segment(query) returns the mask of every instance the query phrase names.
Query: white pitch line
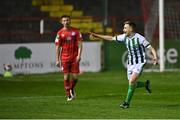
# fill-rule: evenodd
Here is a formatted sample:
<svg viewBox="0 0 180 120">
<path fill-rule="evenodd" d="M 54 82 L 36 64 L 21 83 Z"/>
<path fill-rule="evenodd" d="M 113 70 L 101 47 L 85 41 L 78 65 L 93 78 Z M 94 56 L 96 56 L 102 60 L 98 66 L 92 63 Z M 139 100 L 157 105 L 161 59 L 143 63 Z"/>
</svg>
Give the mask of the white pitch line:
<svg viewBox="0 0 180 120">
<path fill-rule="evenodd" d="M 16 100 L 23 99 L 41 99 L 56 98 L 64 98 L 67 96 L 23 96 L 11 97 L 7 96 L 9 97 L 1 97 L 0 100 L 8 100 L 6 99 L 10 100 L 13 99 L 11 100 L 16 99 Z M 180 93 L 175 92 L 177 93 L 161 93 L 155 92 L 148 95 L 154 95 L 152 96 L 157 95 L 180 95 Z M 112 96 L 121 96 L 127 94 L 125 93 L 110 93 L 106 94 L 101 94 L 103 95 L 111 97 Z M 149 93 L 135 93 L 136 96 L 146 95 Z"/>
</svg>

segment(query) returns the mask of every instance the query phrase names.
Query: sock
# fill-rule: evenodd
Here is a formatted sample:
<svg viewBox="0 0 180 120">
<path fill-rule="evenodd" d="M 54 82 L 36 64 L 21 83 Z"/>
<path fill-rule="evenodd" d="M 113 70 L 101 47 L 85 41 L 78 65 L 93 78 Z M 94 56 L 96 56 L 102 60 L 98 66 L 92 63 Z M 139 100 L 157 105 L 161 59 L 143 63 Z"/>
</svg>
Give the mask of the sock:
<svg viewBox="0 0 180 120">
<path fill-rule="evenodd" d="M 145 82 L 137 82 L 137 86 L 136 87 L 138 88 L 145 87 L 146 83 L 145 85 Z"/>
<path fill-rule="evenodd" d="M 72 79 L 71 82 L 71 89 L 75 89 L 74 88 L 76 85 L 78 81 L 78 79 Z"/>
<path fill-rule="evenodd" d="M 136 88 L 136 85 L 129 85 L 128 90 L 127 96 L 125 102 L 129 103 L 129 105 L 132 98 L 134 92 Z"/>
<path fill-rule="evenodd" d="M 64 80 L 64 86 L 67 98 L 68 97 L 70 96 L 70 81 L 68 80 Z"/>
</svg>

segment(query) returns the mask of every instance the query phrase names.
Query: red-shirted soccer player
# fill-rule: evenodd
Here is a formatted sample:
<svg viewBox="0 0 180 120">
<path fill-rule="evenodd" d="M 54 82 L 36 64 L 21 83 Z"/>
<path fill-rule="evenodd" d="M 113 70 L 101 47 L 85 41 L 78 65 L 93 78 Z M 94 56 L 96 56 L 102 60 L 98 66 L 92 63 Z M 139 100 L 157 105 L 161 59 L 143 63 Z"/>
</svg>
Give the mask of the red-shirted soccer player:
<svg viewBox="0 0 180 120">
<path fill-rule="evenodd" d="M 55 41 L 56 47 L 56 64 L 59 68 L 61 64 L 62 71 L 64 72 L 64 86 L 66 93 L 67 97 L 67 101 L 71 101 L 72 100 L 76 97 L 74 88 L 78 80 L 79 68 L 79 63 L 81 59 L 82 47 L 82 36 L 78 29 L 73 27 L 71 27 L 70 22 L 71 24 L 71 20 L 70 16 L 66 15 L 63 15 L 60 19 L 61 24 L 62 22 L 63 28 L 58 31 Z"/>
</svg>

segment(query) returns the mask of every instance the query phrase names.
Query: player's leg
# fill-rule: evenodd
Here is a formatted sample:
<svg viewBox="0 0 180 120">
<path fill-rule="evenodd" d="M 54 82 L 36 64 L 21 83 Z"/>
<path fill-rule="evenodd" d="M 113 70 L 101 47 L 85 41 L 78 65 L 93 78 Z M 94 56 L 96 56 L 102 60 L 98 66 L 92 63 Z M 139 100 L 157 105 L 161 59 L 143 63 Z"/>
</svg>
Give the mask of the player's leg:
<svg viewBox="0 0 180 120">
<path fill-rule="evenodd" d="M 76 85 L 78 81 L 79 67 L 79 62 L 74 61 L 73 63 L 72 61 L 71 70 L 72 75 L 71 86 L 71 91 L 70 89 L 71 97 L 72 95 L 74 99 L 76 97 L 75 88 Z"/>
<path fill-rule="evenodd" d="M 128 71 L 127 73 L 129 81 L 129 85 L 126 99 L 124 103 L 120 105 L 122 108 L 128 108 L 130 104 L 130 102 L 134 93 L 135 89 L 138 88 L 145 87 L 147 88 L 148 83 L 146 82 L 138 82 L 137 80 L 140 75 L 141 75 L 143 68 L 144 64 L 138 64 L 136 65 L 130 66 L 128 67 Z"/>
<path fill-rule="evenodd" d="M 70 83 L 70 74 L 68 73 L 64 73 L 64 86 L 67 98 L 67 101 L 71 101 L 72 99 L 72 97 L 70 93 L 71 84 Z"/>
<path fill-rule="evenodd" d="M 127 71 L 127 75 L 129 82 L 128 90 L 126 98 L 124 103 L 120 105 L 122 108 L 128 108 L 133 95 L 135 90 L 137 86 L 137 81 L 139 74 L 141 71 L 142 70 L 136 67 L 138 66 L 134 65 L 128 65 L 127 68 L 128 68 Z"/>
<path fill-rule="evenodd" d="M 147 92 L 150 93 L 151 93 L 150 86 L 150 81 L 148 80 L 144 81 L 146 82 L 138 81 L 137 80 L 136 87 L 137 88 L 142 88 L 142 87 L 146 88 Z M 143 70 L 144 64 L 137 64 L 135 69 L 133 71 L 139 74 L 138 76 L 140 76 Z"/>
<path fill-rule="evenodd" d="M 140 88 L 145 87 L 145 88 L 149 94 L 150 93 L 151 93 L 150 85 L 150 81 L 148 80 L 144 81 L 146 82 L 138 81 L 136 87 L 136 88 Z"/>
<path fill-rule="evenodd" d="M 150 81 L 148 80 L 146 80 L 145 85 L 145 87 L 148 93 L 151 93 L 150 85 Z"/>
<path fill-rule="evenodd" d="M 130 102 L 134 93 L 135 89 L 136 89 L 136 85 L 138 76 L 138 73 L 133 72 L 130 79 L 129 78 L 129 83 L 127 96 L 125 102 L 129 103 L 130 105 Z"/>
<path fill-rule="evenodd" d="M 70 93 L 70 87 L 71 89 L 70 82 L 70 75 L 69 70 L 70 72 L 69 67 L 69 63 L 67 62 L 63 62 L 65 63 L 61 63 L 62 69 L 64 73 L 64 88 L 66 93 L 67 99 L 67 101 L 71 101 L 72 99 Z"/>
<path fill-rule="evenodd" d="M 149 84 L 151 84 L 147 82 L 150 82 L 148 80 L 145 82 L 141 82 L 137 81 L 139 76 L 140 76 L 140 74 L 142 71 L 137 72 L 136 69 L 135 69 L 131 76 L 129 80 L 129 84 L 127 96 L 125 101 L 129 106 L 130 103 L 136 88 L 140 88 L 144 87 L 148 90 L 150 91 L 148 92 L 151 92 L 149 88 Z"/>
<path fill-rule="evenodd" d="M 72 74 L 72 79 L 70 85 L 71 83 L 71 86 L 70 93 L 73 98 L 77 98 L 76 97 L 75 87 L 78 81 L 78 74 Z"/>
<path fill-rule="evenodd" d="M 134 92 L 136 88 L 136 83 L 138 76 L 138 74 L 134 72 L 130 75 L 128 76 L 130 76 L 129 79 L 129 83 L 127 95 L 125 101 L 119 106 L 122 108 L 128 108 L 130 104 L 130 102 L 133 96 Z"/>
</svg>

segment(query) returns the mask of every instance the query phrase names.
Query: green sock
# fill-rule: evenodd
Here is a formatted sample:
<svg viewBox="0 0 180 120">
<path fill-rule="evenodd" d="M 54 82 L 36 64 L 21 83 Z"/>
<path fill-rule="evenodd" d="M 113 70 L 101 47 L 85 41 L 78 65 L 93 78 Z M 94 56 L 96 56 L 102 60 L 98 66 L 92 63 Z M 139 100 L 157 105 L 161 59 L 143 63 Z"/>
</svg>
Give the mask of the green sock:
<svg viewBox="0 0 180 120">
<path fill-rule="evenodd" d="M 137 88 L 145 87 L 145 82 L 137 82 Z"/>
<path fill-rule="evenodd" d="M 128 90 L 127 96 L 125 102 L 130 103 L 131 100 L 134 92 L 136 88 L 136 85 L 129 85 Z"/>
</svg>

